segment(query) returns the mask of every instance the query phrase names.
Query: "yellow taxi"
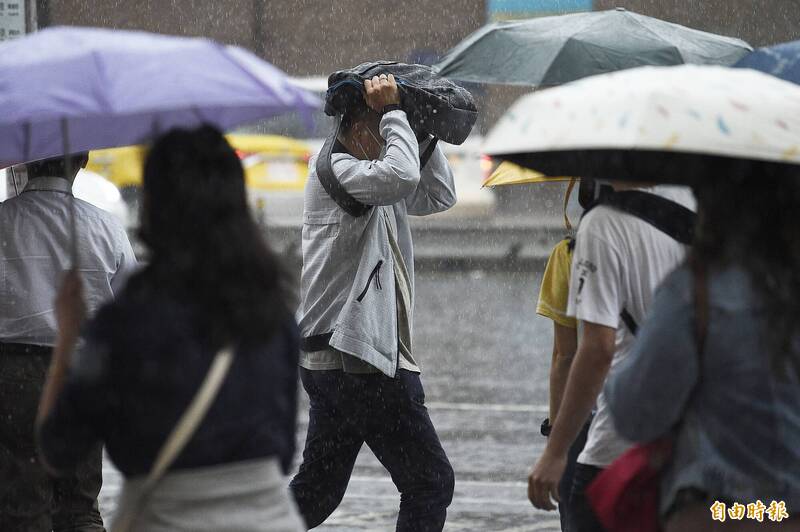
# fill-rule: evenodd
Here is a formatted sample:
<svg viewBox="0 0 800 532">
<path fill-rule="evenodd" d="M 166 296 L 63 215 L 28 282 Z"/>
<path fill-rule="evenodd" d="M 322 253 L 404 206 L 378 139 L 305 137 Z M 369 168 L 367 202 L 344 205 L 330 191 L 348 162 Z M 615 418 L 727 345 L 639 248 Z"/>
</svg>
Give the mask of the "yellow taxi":
<svg viewBox="0 0 800 532">
<path fill-rule="evenodd" d="M 290 191 L 300 190 L 304 188 L 308 173 L 307 165 L 311 152 L 311 146 L 302 141 L 279 135 L 231 134 L 226 136 L 231 145 L 239 156 L 245 171 L 246 184 L 250 189 Z M 104 176 L 121 189 L 141 186 L 143 165 L 146 154 L 146 147 L 140 145 L 91 151 L 87 169 Z"/>
</svg>

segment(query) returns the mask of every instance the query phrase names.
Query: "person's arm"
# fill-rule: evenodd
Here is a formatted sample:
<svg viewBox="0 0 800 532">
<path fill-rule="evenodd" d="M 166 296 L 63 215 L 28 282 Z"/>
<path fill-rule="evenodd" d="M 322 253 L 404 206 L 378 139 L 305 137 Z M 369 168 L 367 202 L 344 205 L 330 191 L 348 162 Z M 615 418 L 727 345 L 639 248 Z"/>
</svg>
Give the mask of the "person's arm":
<svg viewBox="0 0 800 532">
<path fill-rule="evenodd" d="M 37 444 L 42 463 L 53 473 L 70 470 L 85 457 L 100 439 L 99 426 L 106 415 L 106 410 L 112 397 L 106 381 L 108 369 L 106 345 L 99 341 L 98 331 L 107 331 L 108 326 L 95 321 L 91 322 L 81 347 L 76 350 L 79 333 L 86 311 L 82 295 L 81 282 L 77 273 L 71 271 L 67 275 L 57 297 L 56 308 L 59 330 L 48 376 L 45 382 L 35 425 Z"/>
<path fill-rule="evenodd" d="M 631 441 L 646 442 L 651 441 L 665 434 L 679 421 L 692 390 L 698 381 L 700 370 L 699 358 L 694 333 L 694 313 L 689 270 L 679 269 L 668 278 L 657 293 L 647 320 L 642 325 L 631 353 L 612 372 L 604 389 L 615 427 L 621 436 Z"/>
<path fill-rule="evenodd" d="M 553 348 L 549 377 L 549 421 L 551 425 L 555 420 L 565 387 L 570 366 L 577 348 L 577 324 L 575 319 L 567 316 L 567 309 L 571 263 L 571 239 L 564 239 L 554 247 L 548 260 L 542 277 L 536 311 L 540 315 L 552 320 L 554 325 Z"/>
<path fill-rule="evenodd" d="M 621 294 L 621 284 L 625 274 L 622 259 L 615 246 L 602 236 L 608 233 L 605 226 L 614 221 L 601 205 L 584 218 L 579 229 L 573 256 L 569 287 L 568 315 L 576 317 L 584 326 L 576 354 L 571 366 L 560 408 L 544 451 L 529 475 L 529 500 L 538 508 L 550 510 L 554 509 L 551 498 L 558 501 L 558 486 L 565 468 L 569 449 L 588 418 L 601 390 L 615 353 L 616 331 L 620 321 L 620 313 L 624 305 Z"/>
<path fill-rule="evenodd" d="M 412 194 L 405 199 L 408 214 L 416 216 L 423 216 L 445 211 L 454 206 L 457 200 L 453 174 L 446 157 L 438 144 L 427 163 L 421 170 L 420 182 Z M 428 144 L 419 146 L 420 151 L 424 152 Z"/>
<path fill-rule="evenodd" d="M 538 508 L 549 510 L 556 509 L 550 499 L 558 500 L 558 485 L 564 472 L 568 452 L 570 447 L 588 418 L 599 395 L 614 356 L 616 329 L 583 321 L 583 334 L 568 377 L 565 391 L 558 414 L 543 454 L 534 466 L 529 483 L 529 499 Z"/>
<path fill-rule="evenodd" d="M 403 200 L 415 191 L 420 181 L 418 144 L 404 112 L 400 110 L 394 110 L 383 115 L 380 124 L 381 135 L 386 141 L 385 155 L 379 160 L 354 160 L 349 157 L 336 159 L 335 154 L 333 165 L 334 172 L 345 190 L 359 202 L 369 205 L 391 205 Z"/>
<path fill-rule="evenodd" d="M 559 412 L 571 365 L 577 349 L 577 329 L 560 324 L 554 321 L 554 346 L 549 378 L 549 413 L 550 425 L 554 424 Z"/>
<path fill-rule="evenodd" d="M 420 181 L 419 146 L 414 133 L 408 122 L 405 111 L 397 109 L 384 113 L 380 121 L 380 135 L 386 141 L 382 159 L 376 160 L 354 160 L 350 157 L 340 158 L 332 163 L 334 172 L 345 190 L 359 202 L 369 205 L 391 205 L 404 199 L 415 191 Z M 367 106 L 377 113 L 382 113 L 385 106 L 400 104 L 399 91 L 393 76 L 389 74 L 388 79 L 375 77 L 364 82 L 365 90 L 364 99 Z"/>
<path fill-rule="evenodd" d="M 51 413 L 58 397 L 61 392 L 74 348 L 78 340 L 80 328 L 86 316 L 86 308 L 82 293 L 82 282 L 79 275 L 75 270 L 71 270 L 66 275 L 56 301 L 56 314 L 59 327 L 57 338 L 46 381 L 44 385 L 36 418 L 36 431 L 39 432 L 44 422 Z M 52 471 L 55 469 L 48 464 L 46 456 L 42 456 L 43 464 Z"/>
</svg>

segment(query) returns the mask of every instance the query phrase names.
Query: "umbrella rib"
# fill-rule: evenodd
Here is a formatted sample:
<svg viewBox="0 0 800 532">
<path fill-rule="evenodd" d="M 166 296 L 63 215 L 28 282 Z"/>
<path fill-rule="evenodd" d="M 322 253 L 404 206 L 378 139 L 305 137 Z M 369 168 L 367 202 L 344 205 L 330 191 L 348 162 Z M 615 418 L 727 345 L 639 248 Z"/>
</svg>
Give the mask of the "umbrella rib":
<svg viewBox="0 0 800 532">
<path fill-rule="evenodd" d="M 23 125 L 24 144 L 23 147 L 24 161 L 26 162 L 30 160 L 31 152 L 31 125 L 30 121 L 26 121 Z"/>
<path fill-rule="evenodd" d="M 97 51 L 92 51 L 91 56 L 99 76 L 102 78 L 104 86 L 111 86 L 109 82 L 110 82 L 100 57 Z M 109 113 L 113 112 L 113 106 L 102 91 L 94 91 L 95 94 L 101 102 L 104 108 L 103 111 Z"/>
<path fill-rule="evenodd" d="M 494 22 L 493 24 L 477 30 L 471 35 L 466 38 L 468 39 L 474 35 L 482 32 L 482 34 L 474 38 L 471 42 L 465 43 L 462 49 L 458 49 L 458 45 L 449 51 L 445 57 L 441 62 L 433 66 L 439 71 L 439 75 L 447 77 L 447 74 L 441 73 L 447 68 L 451 66 L 454 62 L 453 58 L 448 59 L 448 55 L 454 58 L 472 48 L 494 31 L 500 31 L 500 25 Z M 444 66 L 440 66 L 444 61 L 448 61 Z M 453 78 L 457 80 L 461 78 Z"/>
<path fill-rule="evenodd" d="M 192 105 L 191 108 L 192 112 L 195 114 L 199 121 L 201 125 L 202 124 L 204 123 L 204 117 L 200 108 L 196 105 Z"/>
<path fill-rule="evenodd" d="M 626 11 L 625 14 L 629 19 L 633 21 L 639 26 L 646 31 L 662 42 L 672 47 L 676 50 L 683 61 L 685 62 L 685 59 L 679 47 L 675 45 L 652 28 L 648 26 L 642 21 L 636 15 Z"/>
</svg>

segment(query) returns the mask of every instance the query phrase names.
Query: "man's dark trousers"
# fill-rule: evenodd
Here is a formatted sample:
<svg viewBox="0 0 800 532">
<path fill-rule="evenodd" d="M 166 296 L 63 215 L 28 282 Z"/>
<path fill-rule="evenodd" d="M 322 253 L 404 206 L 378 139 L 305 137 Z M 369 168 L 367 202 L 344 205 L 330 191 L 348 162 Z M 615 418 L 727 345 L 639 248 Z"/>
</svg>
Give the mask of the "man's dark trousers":
<svg viewBox="0 0 800 532">
<path fill-rule="evenodd" d="M 567 462 L 564 473 L 558 487 L 559 497 L 560 501 L 558 507 L 562 532 L 571 532 L 568 523 L 568 504 L 570 499 L 573 483 L 574 470 L 577 465 L 577 460 L 585 445 L 593 416 L 590 416 L 589 420 L 585 423 L 578 436 L 571 446 L 568 453 Z"/>
<path fill-rule="evenodd" d="M 0 344 L 0 530 L 19 532 L 100 532 L 105 529 L 96 503 L 102 482 L 102 449 L 99 445 L 88 459 L 69 474 L 58 478 L 51 477 L 42 467 L 35 448 L 34 427 L 36 413 L 50 359 L 50 348 L 15 344 Z"/>
<path fill-rule="evenodd" d="M 592 482 L 604 469 L 589 465 L 577 463 L 573 473 L 573 481 L 568 508 L 568 528 L 569 532 L 605 532 L 604 528 L 599 521 L 592 508 L 586 495 L 586 491 Z"/>
<path fill-rule="evenodd" d="M 424 391 L 418 374 L 400 369 L 394 379 L 381 374 L 351 374 L 340 370 L 312 371 L 300 368 L 301 378 L 310 400 L 310 418 L 302 465 L 289 486 L 309 529 L 318 526 L 336 509 L 345 493 L 360 446 L 365 442 L 389 472 L 401 495 L 397 531 L 442 531 L 447 509 L 452 499 L 454 486 L 454 473 L 424 405 Z"/>
</svg>

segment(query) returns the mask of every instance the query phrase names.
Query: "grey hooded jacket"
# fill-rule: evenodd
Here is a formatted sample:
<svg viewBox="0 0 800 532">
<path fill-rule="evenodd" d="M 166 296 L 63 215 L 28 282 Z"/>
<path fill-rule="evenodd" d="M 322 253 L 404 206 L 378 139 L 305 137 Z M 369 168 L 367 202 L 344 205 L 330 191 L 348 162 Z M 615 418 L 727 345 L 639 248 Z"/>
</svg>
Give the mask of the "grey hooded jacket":
<svg viewBox="0 0 800 532">
<path fill-rule="evenodd" d="M 300 333 L 304 338 L 333 332 L 329 346 L 365 361 L 390 377 L 394 377 L 398 363 L 397 317 L 393 257 L 383 212 L 394 222 L 396 239 L 409 274 L 413 309 L 414 265 L 412 240 L 407 215 L 427 215 L 446 210 L 456 203 L 452 172 L 442 151 L 438 146 L 421 173 L 419 166 L 419 145 L 403 111 L 395 110 L 385 114 L 380 121 L 380 134 L 387 142 L 379 160 L 360 160 L 348 154 L 334 153 L 332 160 L 333 172 L 347 192 L 360 202 L 375 207 L 361 217 L 353 217 L 345 213 L 325 191 L 316 175 L 316 156 L 309 161 L 310 172 L 305 190 L 302 238 L 303 267 L 301 281 Z"/>
</svg>

